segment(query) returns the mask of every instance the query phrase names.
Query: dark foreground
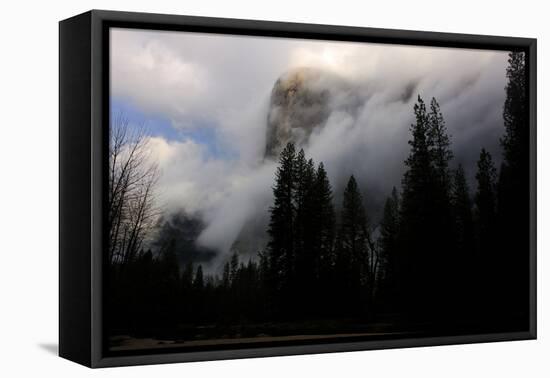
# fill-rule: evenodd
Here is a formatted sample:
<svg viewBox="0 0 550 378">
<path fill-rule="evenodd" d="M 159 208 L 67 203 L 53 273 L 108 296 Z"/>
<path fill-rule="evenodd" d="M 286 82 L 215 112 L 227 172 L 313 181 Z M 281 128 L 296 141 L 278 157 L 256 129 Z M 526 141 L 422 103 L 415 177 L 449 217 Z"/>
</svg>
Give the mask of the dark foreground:
<svg viewBox="0 0 550 378">
<path fill-rule="evenodd" d="M 217 324 L 205 325 L 180 325 L 177 330 L 173 330 L 169 333 L 160 329 L 153 333 L 138 335 L 121 334 L 109 337 L 109 353 L 116 355 L 126 355 L 146 353 L 161 353 L 181 351 L 197 351 L 250 348 L 349 342 L 389 340 L 441 336 L 450 336 L 515 331 L 505 325 L 496 323 L 490 328 L 478 324 L 444 325 L 436 325 L 417 322 L 413 323 L 376 323 L 362 324 L 352 320 L 339 321 L 329 320 L 322 321 L 265 323 L 243 325 L 221 325 Z"/>
</svg>

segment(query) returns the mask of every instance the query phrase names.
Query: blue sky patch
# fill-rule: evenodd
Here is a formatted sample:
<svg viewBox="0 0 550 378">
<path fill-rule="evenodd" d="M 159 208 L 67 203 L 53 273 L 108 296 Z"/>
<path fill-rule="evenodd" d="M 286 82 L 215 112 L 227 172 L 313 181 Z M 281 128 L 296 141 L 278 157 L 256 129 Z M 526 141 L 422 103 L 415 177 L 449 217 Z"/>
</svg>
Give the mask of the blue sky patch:
<svg viewBox="0 0 550 378">
<path fill-rule="evenodd" d="M 131 126 L 144 125 L 151 136 L 161 137 L 169 141 L 180 141 L 191 140 L 196 143 L 204 146 L 207 153 L 206 158 L 210 158 L 228 160 L 232 160 L 238 158 L 238 153 L 225 144 L 219 134 L 218 129 L 215 124 L 196 120 L 189 123 L 193 126 L 179 129 L 174 128 L 171 120 L 163 115 L 143 112 L 139 108 L 128 101 L 119 97 L 111 97 L 111 112 L 112 116 L 121 114 L 128 119 Z"/>
</svg>

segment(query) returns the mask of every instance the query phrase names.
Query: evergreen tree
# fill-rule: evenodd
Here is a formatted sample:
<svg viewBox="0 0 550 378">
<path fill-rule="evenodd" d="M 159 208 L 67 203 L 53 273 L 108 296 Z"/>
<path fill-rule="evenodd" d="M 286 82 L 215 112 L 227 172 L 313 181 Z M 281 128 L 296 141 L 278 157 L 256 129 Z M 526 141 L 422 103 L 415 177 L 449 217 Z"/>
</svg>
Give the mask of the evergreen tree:
<svg viewBox="0 0 550 378">
<path fill-rule="evenodd" d="M 501 256 L 498 256 L 497 247 L 495 243 L 497 236 L 496 187 L 496 179 L 497 173 L 491 155 L 484 149 L 482 149 L 480 155 L 477 165 L 478 169 L 476 174 L 477 188 L 475 196 L 475 213 L 476 233 L 479 267 L 479 296 L 486 299 L 480 301 L 480 306 L 484 311 L 481 312 L 485 314 L 495 311 L 497 302 L 496 295 L 499 285 L 498 281 L 502 280 L 501 271 L 502 267 Z"/>
<path fill-rule="evenodd" d="M 296 206 L 295 202 L 296 182 L 296 154 L 294 144 L 289 142 L 280 154 L 279 165 L 276 172 L 276 181 L 273 189 L 274 203 L 270 210 L 270 222 L 268 232 L 270 239 L 268 246 L 270 272 L 269 276 L 270 288 L 273 297 L 274 312 L 280 315 L 285 311 L 289 301 L 284 301 L 291 295 L 291 287 L 294 276 L 295 254 L 295 242 L 294 238 L 295 234 Z"/>
<path fill-rule="evenodd" d="M 296 180 L 296 189 L 294 199 L 296 211 L 294 244 L 295 262 L 294 282 L 291 284 L 295 288 L 291 294 L 291 300 L 296 316 L 303 316 L 312 311 L 314 307 L 314 297 L 313 292 L 315 289 L 315 265 L 318 251 L 314 250 L 314 243 L 317 236 L 312 221 L 315 210 L 313 206 L 315 174 L 314 165 L 312 160 L 307 160 L 302 148 L 297 155 L 295 164 Z"/>
<path fill-rule="evenodd" d="M 367 218 L 361 195 L 358 188 L 357 183 L 352 174 L 345 189 L 338 237 L 338 241 L 336 261 L 337 277 L 339 288 L 339 294 L 343 302 L 342 309 L 349 312 L 356 313 L 362 309 L 367 299 L 361 295 L 366 282 L 368 269 L 368 239 Z"/>
<path fill-rule="evenodd" d="M 203 272 L 202 265 L 200 263 L 196 269 L 193 281 L 191 293 L 191 297 L 192 307 L 190 307 L 190 313 L 192 321 L 204 321 L 205 317 L 209 314 L 209 309 L 207 309 L 209 296 L 207 296 L 208 290 L 205 284 L 205 280 Z"/>
<path fill-rule="evenodd" d="M 437 174 L 437 176 L 440 180 L 442 185 L 446 186 L 447 191 L 448 191 L 450 184 L 449 162 L 453 159 L 453 154 L 450 148 L 450 139 L 447 133 L 445 122 L 438 103 L 435 98 L 432 98 L 430 105 L 430 112 L 427 117 L 428 125 L 427 136 L 427 140 L 432 156 L 431 158 Z"/>
<path fill-rule="evenodd" d="M 379 279 L 381 282 L 381 293 L 383 304 L 387 307 L 392 307 L 390 302 L 395 299 L 397 280 L 398 274 L 396 270 L 396 262 L 399 258 L 399 245 L 400 209 L 399 196 L 396 188 L 393 187 L 390 197 L 387 198 L 384 207 L 383 216 L 380 225 L 380 230 L 379 243 L 381 251 L 381 262 L 382 260 L 381 273 Z"/>
<path fill-rule="evenodd" d="M 479 248 L 481 252 L 490 250 L 491 246 L 494 241 L 494 234 L 496 223 L 496 170 L 490 153 L 482 148 L 477 165 L 478 169 L 476 174 L 477 186 L 477 191 L 475 196 L 476 214 L 478 229 L 478 236 Z"/>
<path fill-rule="evenodd" d="M 454 226 L 456 248 L 464 253 L 470 253 L 474 248 L 474 234 L 473 229 L 472 202 L 470 196 L 470 192 L 464 172 L 463 166 L 459 164 L 454 174 L 452 197 L 451 196 L 453 210 Z"/>
<path fill-rule="evenodd" d="M 226 262 L 223 267 L 222 280 L 222 285 L 225 289 L 229 289 L 231 284 L 231 271 L 229 262 Z"/>
<path fill-rule="evenodd" d="M 505 130 L 505 133 L 501 140 L 501 144 L 503 148 L 505 164 L 511 168 L 526 169 L 528 166 L 528 139 L 529 135 L 528 120 L 527 97 L 527 78 L 525 68 L 525 54 L 522 52 L 510 52 L 506 74 L 508 81 L 506 87 L 506 97 L 503 114 Z"/>
<path fill-rule="evenodd" d="M 506 97 L 503 114 L 505 133 L 501 140 L 503 151 L 503 158 L 498 186 L 498 208 L 500 253 L 501 287 L 498 293 L 499 299 L 498 307 L 502 310 L 510 308 L 514 311 L 506 311 L 508 322 L 516 320 L 523 323 L 524 328 L 528 320 L 529 306 L 529 232 L 530 228 L 529 211 L 529 118 L 527 96 L 527 78 L 525 56 L 524 52 L 510 52 L 506 74 L 508 81 L 506 87 Z"/>
<path fill-rule="evenodd" d="M 420 219 L 413 219 L 420 216 L 425 203 L 430 201 L 429 193 L 434 191 L 432 181 L 435 175 L 431 162 L 431 155 L 427 136 L 428 128 L 428 117 L 425 105 L 421 97 L 419 95 L 417 103 L 414 106 L 414 110 L 416 121 L 411 127 L 412 139 L 408 142 L 411 147 L 410 155 L 405 162 L 407 169 L 404 175 L 403 182 L 403 205 L 402 209 L 404 217 L 412 224 L 418 224 Z"/>
<path fill-rule="evenodd" d="M 455 313 L 459 305 L 458 298 L 464 289 L 459 283 L 461 255 L 453 246 L 454 221 L 452 211 L 452 189 L 453 183 L 451 171 L 449 164 L 453 157 L 451 149 L 451 141 L 446 129 L 445 122 L 436 98 L 432 98 L 430 105 L 430 111 L 428 115 L 428 128 L 427 137 L 429 148 L 431 152 L 431 159 L 435 174 L 434 181 L 435 190 L 432 192 L 434 224 L 434 254 L 432 258 L 435 270 L 434 274 L 441 290 L 437 293 L 442 309 L 450 313 Z"/>
<path fill-rule="evenodd" d="M 335 218 L 335 213 L 332 201 L 332 189 L 326 172 L 323 163 L 320 163 L 317 168 L 311 196 L 311 200 L 312 208 L 310 212 L 308 228 L 309 230 L 308 242 L 311 246 L 313 252 L 311 256 L 312 274 L 313 275 L 312 288 L 310 295 L 313 303 L 310 311 L 320 315 L 325 315 L 331 312 L 336 294 L 332 284 L 334 261 Z"/>
<path fill-rule="evenodd" d="M 321 280 L 329 279 L 329 272 L 332 268 L 334 262 L 333 247 L 335 236 L 335 213 L 332 201 L 332 188 L 322 162 L 318 166 L 315 177 L 314 203 L 314 211 L 312 220 L 311 220 L 317 235 L 315 248 L 318 252 L 318 271 L 317 275 Z"/>
<path fill-rule="evenodd" d="M 199 292 L 203 290 L 205 285 L 202 267 L 200 264 L 197 268 L 193 282 L 194 289 Z"/>
<path fill-rule="evenodd" d="M 455 309 L 466 316 L 474 316 L 473 310 L 477 306 L 472 306 L 476 299 L 479 288 L 479 277 L 480 273 L 478 263 L 477 252 L 474 241 L 474 228 L 472 212 L 472 202 L 470 196 L 470 192 L 463 168 L 461 164 L 459 164 L 453 175 L 453 181 L 451 197 L 452 210 L 453 214 L 454 248 L 453 260 L 451 266 L 450 277 L 455 283 L 453 287 L 452 295 L 456 297 L 455 305 Z"/>
<path fill-rule="evenodd" d="M 239 259 L 238 255 L 236 251 L 233 251 L 233 252 L 231 256 L 229 268 L 229 280 L 230 284 L 232 284 L 236 278 L 238 273 L 239 265 Z"/>
<path fill-rule="evenodd" d="M 400 274 L 399 285 L 400 303 L 406 313 L 413 314 L 415 309 L 424 310 L 430 303 L 429 295 L 430 291 L 429 286 L 434 284 L 434 280 L 430 277 L 432 261 L 430 261 L 433 249 L 429 233 L 433 222 L 433 195 L 435 188 L 433 181 L 435 174 L 431 161 L 431 155 L 427 136 L 428 128 L 428 116 L 424 102 L 419 95 L 417 102 L 414 106 L 415 123 L 411 125 L 412 139 L 408 142 L 410 146 L 410 153 L 405 162 L 407 169 L 404 175 L 402 185 L 403 190 L 401 212 L 401 218 L 404 225 L 400 230 L 399 243 L 403 249 L 400 254 L 398 270 Z"/>
<path fill-rule="evenodd" d="M 437 318 L 440 311 L 449 311 L 453 299 L 449 294 L 449 288 L 454 285 L 449 274 L 453 260 L 451 250 L 452 223 L 450 207 L 450 184 L 448 178 L 448 164 L 452 155 L 449 148 L 450 142 L 445 130 L 443 118 L 436 101 L 432 100 L 430 113 L 427 112 L 424 100 L 419 96 L 414 108 L 416 121 L 411 127 L 412 138 L 409 142 L 411 149 L 410 154 L 405 163 L 407 168 L 403 180 L 403 197 L 401 211 L 401 218 L 404 225 L 400 233 L 401 257 L 399 267 L 401 274 L 400 291 L 403 296 L 403 304 L 417 316 L 429 316 Z"/>
<path fill-rule="evenodd" d="M 270 280 L 270 273 L 269 258 L 268 254 L 264 251 L 260 251 L 258 254 L 258 269 L 259 281 L 258 283 L 259 295 L 261 299 L 259 303 L 259 313 L 264 319 L 268 317 L 266 316 L 273 313 L 272 306 L 273 306 L 271 294 L 269 291 L 270 286 L 272 286 Z"/>
</svg>

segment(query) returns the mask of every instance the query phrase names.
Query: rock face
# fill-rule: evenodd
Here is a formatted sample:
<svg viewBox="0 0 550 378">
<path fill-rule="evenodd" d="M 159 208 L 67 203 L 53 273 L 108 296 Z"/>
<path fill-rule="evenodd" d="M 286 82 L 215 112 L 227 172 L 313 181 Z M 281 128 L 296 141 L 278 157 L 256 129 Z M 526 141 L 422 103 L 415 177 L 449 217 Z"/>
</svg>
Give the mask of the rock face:
<svg viewBox="0 0 550 378">
<path fill-rule="evenodd" d="M 336 111 L 342 111 L 354 116 L 363 102 L 359 92 L 356 87 L 337 75 L 314 68 L 302 67 L 290 71 L 282 75 L 276 82 L 272 90 L 267 122 L 266 157 L 277 158 L 284 147 L 290 140 L 299 147 L 306 145 L 313 131 L 324 126 L 332 113 Z"/>
<path fill-rule="evenodd" d="M 274 158 L 278 156 L 281 151 L 288 142 L 292 141 L 299 145 L 306 143 L 313 129 L 325 123 L 330 113 L 329 105 L 330 97 L 330 90 L 325 84 L 326 78 L 324 72 L 311 68 L 299 68 L 286 73 L 277 80 L 272 90 L 267 124 L 266 156 Z"/>
</svg>

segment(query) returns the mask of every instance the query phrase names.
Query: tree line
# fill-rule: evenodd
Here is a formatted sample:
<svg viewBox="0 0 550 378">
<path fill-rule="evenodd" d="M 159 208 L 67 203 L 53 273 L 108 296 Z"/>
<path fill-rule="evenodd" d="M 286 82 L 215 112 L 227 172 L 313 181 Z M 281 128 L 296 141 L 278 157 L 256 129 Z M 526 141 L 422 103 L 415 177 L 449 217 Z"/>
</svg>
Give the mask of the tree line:
<svg viewBox="0 0 550 378">
<path fill-rule="evenodd" d="M 181 324 L 254 324 L 277 321 L 297 321 L 311 319 L 360 319 L 364 322 L 392 320 L 396 322 L 451 327 L 481 327 L 485 330 L 522 329 L 528 324 L 529 234 L 529 152 L 525 55 L 520 52 L 511 52 L 507 72 L 506 99 L 503 112 L 504 132 L 501 139 L 502 163 L 498 170 L 490 153 L 482 147 L 477 163 L 474 188 L 470 188 L 463 166 L 453 158 L 452 143 L 439 104 L 434 97 L 427 105 L 419 95 L 413 109 L 415 118 L 410 128 L 409 151 L 401 184 L 393 188 L 385 202 L 381 220 L 375 224 L 365 209 L 361 188 L 353 175 L 347 180 L 342 203 L 335 206 L 331 184 L 322 162 L 317 164 L 289 142 L 280 155 L 273 188 L 273 204 L 270 209 L 269 242 L 256 258 L 244 262 L 236 250 L 224 265 L 221 275 L 205 275 L 202 266 L 191 262 L 180 270 L 174 246 L 169 243 L 158 255 L 138 248 L 122 253 L 129 244 L 115 239 L 110 256 L 110 329 L 156 332 L 180 326 L 178 332 L 185 332 Z M 150 173 L 142 177 L 150 179 L 155 176 Z M 116 190 L 110 202 L 116 203 Z"/>
</svg>

